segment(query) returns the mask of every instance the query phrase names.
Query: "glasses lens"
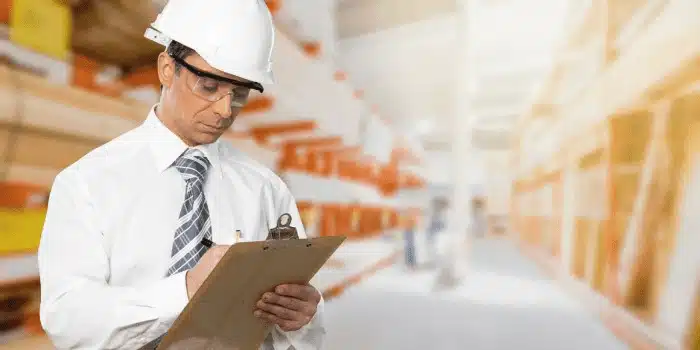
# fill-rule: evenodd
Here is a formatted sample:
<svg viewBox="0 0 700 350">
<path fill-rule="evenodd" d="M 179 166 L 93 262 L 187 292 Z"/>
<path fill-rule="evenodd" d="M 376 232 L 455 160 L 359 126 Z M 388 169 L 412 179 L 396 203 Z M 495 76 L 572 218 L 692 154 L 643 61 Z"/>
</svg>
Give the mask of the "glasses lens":
<svg viewBox="0 0 700 350">
<path fill-rule="evenodd" d="M 234 85 L 234 84 L 206 77 L 198 77 L 193 75 L 192 79 L 188 79 L 188 84 L 194 94 L 202 98 L 211 102 L 217 101 L 228 95 L 231 95 L 231 103 L 232 107 L 237 108 L 243 107 L 247 102 L 250 92 L 250 88 Z"/>
</svg>

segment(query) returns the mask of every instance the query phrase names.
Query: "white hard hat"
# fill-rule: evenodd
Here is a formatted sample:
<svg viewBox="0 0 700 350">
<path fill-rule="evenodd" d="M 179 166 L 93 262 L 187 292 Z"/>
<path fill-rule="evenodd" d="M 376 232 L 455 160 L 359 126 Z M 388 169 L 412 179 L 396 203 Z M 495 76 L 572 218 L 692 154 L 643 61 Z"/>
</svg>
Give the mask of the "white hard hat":
<svg viewBox="0 0 700 350">
<path fill-rule="evenodd" d="M 271 14 L 264 0 L 208 0 L 201 2 L 186 0 L 169 0 L 156 19 L 146 31 L 145 37 L 166 47 L 174 40 L 194 50 L 211 66 L 229 74 L 262 84 L 272 84 L 274 80 L 271 61 L 275 32 Z"/>
</svg>

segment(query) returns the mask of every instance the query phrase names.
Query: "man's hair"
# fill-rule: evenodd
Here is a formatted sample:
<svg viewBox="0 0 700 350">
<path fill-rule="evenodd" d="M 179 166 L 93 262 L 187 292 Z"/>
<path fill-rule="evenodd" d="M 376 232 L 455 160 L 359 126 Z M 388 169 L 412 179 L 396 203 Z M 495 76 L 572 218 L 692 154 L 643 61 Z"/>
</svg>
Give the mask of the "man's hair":
<svg viewBox="0 0 700 350">
<path fill-rule="evenodd" d="M 167 53 L 169 56 L 184 60 L 195 52 L 192 48 L 182 44 L 177 41 L 173 40 L 167 47 Z M 179 73 L 181 66 L 176 63 L 175 70 L 176 74 Z"/>
</svg>

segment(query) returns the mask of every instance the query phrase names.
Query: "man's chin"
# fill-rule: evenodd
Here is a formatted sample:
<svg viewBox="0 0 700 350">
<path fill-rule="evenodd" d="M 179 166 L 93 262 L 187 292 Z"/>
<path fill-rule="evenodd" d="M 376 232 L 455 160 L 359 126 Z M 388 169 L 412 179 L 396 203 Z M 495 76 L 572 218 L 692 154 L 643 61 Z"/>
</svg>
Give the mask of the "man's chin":
<svg viewBox="0 0 700 350">
<path fill-rule="evenodd" d="M 196 141 L 200 144 L 208 144 L 216 142 L 222 135 L 223 133 L 218 132 L 216 133 L 201 133 L 197 135 L 197 139 Z"/>
</svg>

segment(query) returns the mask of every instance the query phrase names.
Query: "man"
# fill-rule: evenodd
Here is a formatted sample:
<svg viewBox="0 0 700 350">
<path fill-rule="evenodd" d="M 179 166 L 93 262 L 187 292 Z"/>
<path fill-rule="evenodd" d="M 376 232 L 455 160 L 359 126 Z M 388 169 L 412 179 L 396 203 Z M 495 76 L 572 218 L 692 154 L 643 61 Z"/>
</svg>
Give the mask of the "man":
<svg viewBox="0 0 700 350">
<path fill-rule="evenodd" d="M 230 144 L 219 140 L 246 102 L 251 89 L 262 91 L 262 84 L 273 81 L 269 61 L 274 40 L 271 16 L 263 0 L 213 0 L 196 4 L 186 0 L 170 0 L 146 36 L 168 47 L 158 56 L 157 64 L 162 90 L 160 102 L 152 108 L 143 124 L 93 151 L 61 172 L 54 181 L 38 254 L 41 283 L 41 322 L 51 340 L 59 349 L 134 349 L 155 347 L 230 245 L 240 241 L 264 240 L 281 214 L 289 212 L 300 237 L 306 237 L 294 199 L 287 187 L 274 173 L 236 151 Z M 320 317 L 323 301 L 319 292 L 310 285 L 284 285 L 261 297 L 253 314 L 273 326 L 262 348 L 278 350 L 319 349 L 324 333 Z"/>
<path fill-rule="evenodd" d="M 438 197 L 433 200 L 432 211 L 428 228 L 427 229 L 427 239 L 431 256 L 430 259 L 432 264 L 436 263 L 438 253 L 437 240 L 439 235 L 446 228 L 446 218 L 448 203 L 446 198 L 442 197 Z"/>
<path fill-rule="evenodd" d="M 472 211 L 471 232 L 470 232 L 473 237 L 482 238 L 485 236 L 487 227 L 486 219 L 485 198 L 480 196 L 476 196 L 472 199 L 472 203 L 471 207 Z"/>
</svg>

